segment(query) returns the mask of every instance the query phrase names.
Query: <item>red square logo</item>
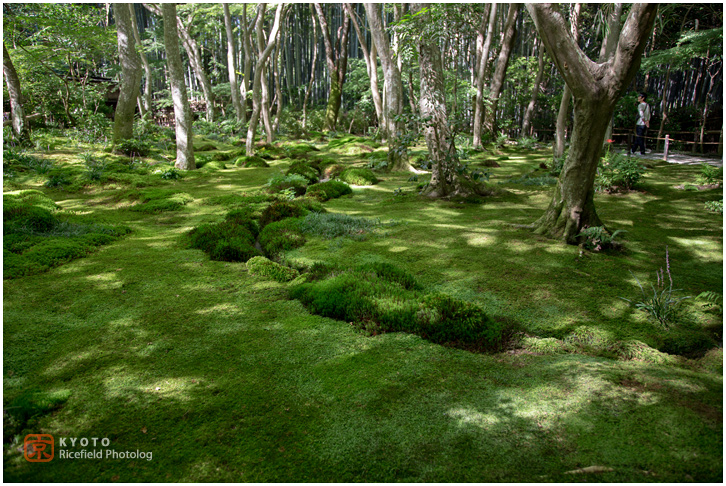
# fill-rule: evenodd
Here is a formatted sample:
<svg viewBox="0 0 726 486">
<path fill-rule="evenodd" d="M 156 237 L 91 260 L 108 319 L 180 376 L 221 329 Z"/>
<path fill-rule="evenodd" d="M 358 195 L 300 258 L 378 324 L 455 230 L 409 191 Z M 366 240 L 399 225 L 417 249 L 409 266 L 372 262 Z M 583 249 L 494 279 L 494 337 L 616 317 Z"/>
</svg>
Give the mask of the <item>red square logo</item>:
<svg viewBox="0 0 726 486">
<path fill-rule="evenodd" d="M 48 434 L 30 434 L 25 437 L 24 444 L 24 456 L 27 461 L 32 462 L 48 462 L 52 460 L 54 456 L 54 440 L 52 435 Z"/>
</svg>

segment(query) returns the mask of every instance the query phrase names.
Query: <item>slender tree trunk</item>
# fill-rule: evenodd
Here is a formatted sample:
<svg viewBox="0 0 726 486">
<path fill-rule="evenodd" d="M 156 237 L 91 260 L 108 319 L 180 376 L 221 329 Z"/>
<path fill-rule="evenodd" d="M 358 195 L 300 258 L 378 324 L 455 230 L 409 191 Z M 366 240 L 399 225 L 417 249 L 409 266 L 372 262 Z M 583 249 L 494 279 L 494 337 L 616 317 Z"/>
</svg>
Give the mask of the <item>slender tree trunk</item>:
<svg viewBox="0 0 726 486">
<path fill-rule="evenodd" d="M 350 27 L 350 20 L 348 16 L 345 17 L 342 26 L 338 32 L 338 41 L 339 49 L 337 53 L 335 51 L 330 30 L 321 4 L 314 3 L 324 42 L 326 57 L 330 80 L 330 88 L 326 113 L 326 120 L 325 129 L 328 131 L 335 131 L 342 97 L 342 89 L 347 70 L 348 42 L 348 38 Z"/>
<path fill-rule="evenodd" d="M 283 3 L 277 5 L 274 22 L 268 40 L 267 45 L 258 57 L 254 71 L 253 92 L 253 107 L 247 132 L 246 147 L 246 154 L 251 156 L 254 152 L 254 146 L 255 132 L 258 124 L 263 103 L 262 96 L 262 85 L 263 81 L 264 67 L 272 51 L 280 25 L 283 8 Z M 259 43 L 264 36 L 262 26 L 266 4 L 258 4 L 258 11 L 256 27 L 258 38 Z"/>
<path fill-rule="evenodd" d="M 575 119 L 570 151 L 559 178 L 552 201 L 545 213 L 534 225 L 537 233 L 552 236 L 573 244 L 577 242 L 577 236 L 585 226 L 603 226 L 594 207 L 594 180 L 602 149 L 602 141 L 617 101 L 637 73 L 646 40 L 650 33 L 656 16 L 657 4 L 635 4 L 631 8 L 612 57 L 602 63 L 591 61 L 581 50 L 571 34 L 567 31 L 566 22 L 554 4 L 527 4 L 527 8 L 548 51 L 560 72 L 572 90 L 575 100 Z"/>
<path fill-rule="evenodd" d="M 122 73 L 119 98 L 115 114 L 113 136 L 113 141 L 116 142 L 133 137 L 133 126 L 134 116 L 141 77 L 141 66 L 139 57 L 136 51 L 130 14 L 132 8 L 132 4 L 122 4 L 118 3 L 113 5 L 117 28 L 118 50 Z"/>
<path fill-rule="evenodd" d="M 371 87 L 371 92 L 377 119 L 380 124 L 383 110 L 381 97 L 378 89 L 377 63 L 375 55 L 375 42 L 372 43 L 370 52 L 368 49 L 365 37 L 362 33 L 356 16 L 350 3 L 345 3 L 344 5 L 347 13 L 356 32 L 366 65 Z"/>
<path fill-rule="evenodd" d="M 240 86 L 241 101 L 242 107 L 242 124 L 247 122 L 248 96 L 250 85 L 249 81 L 251 76 L 253 57 L 253 52 L 251 38 L 251 30 L 257 21 L 254 19 L 252 24 L 247 25 L 247 4 L 243 4 L 243 18 L 241 24 L 243 28 L 242 37 L 243 37 L 244 55 L 244 66 L 242 82 Z"/>
<path fill-rule="evenodd" d="M 273 60 L 273 72 L 275 87 L 276 111 L 274 120 L 272 126 L 273 133 L 277 133 L 279 126 L 283 106 L 282 99 L 282 94 L 280 78 L 280 68 L 282 63 L 281 34 L 279 32 L 276 43 L 275 54 Z"/>
<path fill-rule="evenodd" d="M 544 69 L 544 46 L 540 41 L 539 45 L 538 64 L 538 69 L 533 88 L 531 97 L 523 118 L 522 131 L 522 136 L 531 136 L 531 123 L 537 99 L 541 86 Z"/>
<path fill-rule="evenodd" d="M 224 19 L 227 43 L 227 53 L 228 75 L 230 84 L 232 104 L 235 110 L 237 122 L 243 121 L 242 104 L 241 106 L 239 88 L 237 81 L 236 66 L 236 55 L 230 11 L 228 3 L 222 3 L 223 7 Z M 242 22 L 246 22 L 245 18 Z"/>
<path fill-rule="evenodd" d="M 557 119 L 554 146 L 554 158 L 558 158 L 563 156 L 565 149 L 565 134 L 570 113 L 570 106 L 572 93 L 566 82 L 565 83 Z M 576 3 L 571 8 L 570 21 L 571 33 L 576 43 L 579 36 L 579 23 L 581 7 L 582 3 Z"/>
<path fill-rule="evenodd" d="M 13 134 L 21 145 L 26 145 L 30 143 L 30 136 L 24 112 L 23 105 L 24 100 L 22 94 L 20 81 L 4 42 L 3 43 L 3 71 L 10 99 L 11 106 L 12 126 Z"/>
<path fill-rule="evenodd" d="M 310 78 L 305 93 L 302 109 L 303 114 L 302 123 L 302 128 L 306 130 L 307 120 L 307 105 L 313 86 L 316 72 L 315 69 L 317 58 L 318 49 L 317 36 L 317 26 L 312 5 L 311 7 L 311 14 L 313 30 L 313 54 L 310 72 Z"/>
<path fill-rule="evenodd" d="M 171 92 L 174 105 L 176 141 L 176 160 L 175 167 L 181 170 L 196 170 L 192 139 L 192 127 L 193 119 L 191 110 L 189 105 L 186 87 L 184 80 L 184 71 L 178 46 L 179 38 L 176 21 L 176 6 L 172 3 L 165 3 L 161 5 L 164 24 L 164 39 Z"/>
<path fill-rule="evenodd" d="M 473 147 L 479 149 L 483 146 L 481 138 L 482 132 L 482 124 L 484 111 L 485 85 L 485 81 L 487 74 L 487 67 L 492 40 L 496 26 L 497 4 L 491 4 L 488 20 L 488 26 L 486 32 L 486 36 L 482 42 L 481 52 L 478 57 L 476 80 L 476 88 L 474 112 L 473 127 Z M 484 33 L 480 30 L 480 36 L 483 37 Z"/>
<path fill-rule="evenodd" d="M 484 130 L 493 134 L 498 133 L 497 118 L 497 113 L 499 99 L 504 85 L 508 63 L 511 55 L 516 33 L 516 21 L 521 4 L 514 3 L 510 5 L 504 30 L 502 44 L 498 58 L 497 65 L 494 72 L 490 86 L 490 96 L 489 94 L 490 106 L 485 110 L 484 123 Z"/>
<path fill-rule="evenodd" d="M 152 73 L 151 68 L 146 55 L 144 51 L 138 28 L 133 4 L 129 4 L 130 8 L 130 17 L 134 36 L 138 52 L 140 57 L 144 72 L 144 91 L 140 98 L 140 111 L 142 118 L 148 119 L 152 119 L 151 91 Z"/>
</svg>

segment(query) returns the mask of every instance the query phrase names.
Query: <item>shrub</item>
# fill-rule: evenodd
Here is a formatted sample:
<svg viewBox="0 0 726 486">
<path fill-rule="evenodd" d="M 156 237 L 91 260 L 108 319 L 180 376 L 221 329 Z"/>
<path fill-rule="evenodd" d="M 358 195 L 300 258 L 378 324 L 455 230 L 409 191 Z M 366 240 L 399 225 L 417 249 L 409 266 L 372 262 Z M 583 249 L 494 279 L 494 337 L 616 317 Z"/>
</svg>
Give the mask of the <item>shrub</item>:
<svg viewBox="0 0 726 486">
<path fill-rule="evenodd" d="M 259 220 L 260 227 L 264 228 L 267 224 L 287 218 L 296 218 L 302 216 L 308 212 L 302 205 L 289 201 L 276 201 L 264 209 Z"/>
<path fill-rule="evenodd" d="M 253 154 L 252 156 L 241 156 L 236 159 L 235 164 L 238 167 L 244 167 L 248 168 L 257 167 L 269 167 L 269 164 L 262 158 Z"/>
<path fill-rule="evenodd" d="M 269 179 L 266 185 L 268 187 L 267 191 L 270 193 L 279 193 L 287 189 L 292 189 L 298 197 L 306 193 L 307 181 L 303 176 L 297 174 L 292 174 L 286 175 L 282 174 L 278 174 Z"/>
<path fill-rule="evenodd" d="M 308 163 L 298 161 L 293 163 L 287 170 L 286 175 L 295 174 L 299 175 L 305 178 L 307 184 L 312 184 L 317 182 L 319 178 L 319 172 Z"/>
<path fill-rule="evenodd" d="M 365 234 L 371 231 L 382 223 L 378 220 L 371 220 L 364 218 L 358 218 L 350 216 L 346 214 L 326 213 L 310 213 L 301 220 L 300 229 L 304 233 L 329 239 L 335 238 L 341 236 L 347 236 L 359 239 L 365 238 Z"/>
<path fill-rule="evenodd" d="M 322 201 L 338 198 L 344 195 L 352 194 L 352 190 L 348 184 L 338 181 L 329 180 L 329 181 L 311 185 L 307 189 L 306 196 L 314 197 Z"/>
<path fill-rule="evenodd" d="M 377 184 L 378 180 L 370 169 L 364 168 L 348 168 L 342 172 L 338 178 L 342 181 L 352 185 L 357 185 L 361 186 L 366 185 L 372 185 Z"/>
<path fill-rule="evenodd" d="M 185 235 L 189 247 L 199 249 L 208 254 L 212 260 L 223 261 L 246 261 L 255 256 L 261 255 L 259 251 L 255 246 L 255 232 L 257 227 L 248 215 L 238 212 L 230 212 L 224 222 L 213 224 L 204 224 L 194 228 Z"/>
<path fill-rule="evenodd" d="M 598 190 L 605 191 L 629 190 L 639 182 L 645 172 L 645 168 L 634 158 L 629 157 L 624 154 L 607 151 L 606 156 L 602 158 L 598 166 L 595 185 Z"/>
<path fill-rule="evenodd" d="M 723 214 L 723 199 L 719 201 L 717 200 L 712 201 L 708 201 L 705 203 L 705 207 L 707 211 L 715 212 L 716 213 Z"/>
<path fill-rule="evenodd" d="M 611 234 L 606 230 L 604 226 L 590 227 L 586 226 L 576 237 L 583 237 L 583 246 L 589 250 L 598 251 L 605 249 L 617 247 L 621 244 L 615 241 L 615 237 L 620 233 L 624 233 L 624 230 L 617 230 Z"/>
<path fill-rule="evenodd" d="M 247 261 L 247 268 L 251 274 L 271 278 L 276 281 L 281 282 L 287 282 L 293 280 L 300 275 L 297 270 L 279 264 L 261 256 L 256 256 Z"/>
<path fill-rule="evenodd" d="M 274 258 L 283 252 L 297 248 L 304 245 L 306 240 L 303 234 L 300 230 L 300 220 L 296 218 L 287 218 L 280 221 L 270 223 L 263 228 L 259 236 L 259 242 L 264 254 L 270 258 Z"/>
<path fill-rule="evenodd" d="M 537 142 L 537 138 L 533 137 L 529 137 L 525 136 L 517 140 L 517 147 L 526 150 L 533 150 L 536 146 Z"/>
<path fill-rule="evenodd" d="M 144 157 L 148 156 L 151 149 L 150 143 L 136 139 L 125 139 L 115 143 L 114 148 L 113 147 L 114 152 L 130 156 L 140 157 Z"/>
<path fill-rule="evenodd" d="M 698 184 L 708 185 L 712 185 L 721 184 L 723 181 L 723 168 L 713 166 L 707 163 L 701 163 L 701 173 L 698 175 L 696 180 Z"/>
</svg>

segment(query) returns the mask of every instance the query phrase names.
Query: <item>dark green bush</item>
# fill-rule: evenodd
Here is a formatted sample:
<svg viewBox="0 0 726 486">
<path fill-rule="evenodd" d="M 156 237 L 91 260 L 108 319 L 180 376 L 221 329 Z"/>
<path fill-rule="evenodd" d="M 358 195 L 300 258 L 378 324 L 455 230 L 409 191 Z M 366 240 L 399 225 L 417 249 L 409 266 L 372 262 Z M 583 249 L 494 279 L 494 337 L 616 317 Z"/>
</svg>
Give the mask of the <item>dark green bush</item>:
<svg viewBox="0 0 726 486">
<path fill-rule="evenodd" d="M 278 221 L 287 218 L 296 218 L 302 216 L 308 212 L 303 206 L 292 201 L 276 201 L 263 210 L 262 214 L 259 220 L 260 227 L 263 228 L 270 223 Z"/>
<path fill-rule="evenodd" d="M 338 179 L 346 183 L 353 185 L 372 185 L 377 184 L 378 180 L 370 169 L 364 168 L 348 168 L 339 175 Z"/>
<path fill-rule="evenodd" d="M 233 211 L 227 215 L 224 222 L 213 224 L 203 224 L 189 231 L 186 236 L 189 247 L 199 249 L 208 254 L 212 260 L 223 261 L 246 261 L 260 253 L 255 246 L 255 234 L 257 230 L 257 224 L 243 211 Z"/>
<path fill-rule="evenodd" d="M 317 182 L 320 175 L 317 169 L 316 169 L 309 164 L 305 162 L 298 161 L 293 163 L 286 172 L 286 175 L 297 174 L 305 178 L 308 184 L 312 184 Z"/>
<path fill-rule="evenodd" d="M 601 160 L 598 166 L 595 182 L 595 187 L 599 190 L 606 191 L 629 190 L 639 183 L 646 169 L 633 157 L 628 157 L 624 154 L 608 152 Z"/>
<path fill-rule="evenodd" d="M 300 220 L 297 218 L 287 218 L 280 221 L 270 223 L 265 226 L 260 233 L 259 238 L 259 243 L 265 255 L 270 258 L 273 258 L 284 251 L 295 249 L 305 244 L 306 239 L 300 229 Z"/>
<path fill-rule="evenodd" d="M 268 277 L 279 282 L 287 282 L 296 278 L 300 274 L 297 270 L 281 265 L 266 258 L 261 256 L 256 256 L 247 261 L 247 267 L 250 273 L 254 275 L 258 275 L 264 277 Z"/>
<path fill-rule="evenodd" d="M 348 184 L 340 181 L 329 180 L 325 182 L 314 184 L 308 187 L 306 194 L 307 196 L 314 197 L 322 201 L 333 199 L 352 193 L 352 190 Z"/>
</svg>

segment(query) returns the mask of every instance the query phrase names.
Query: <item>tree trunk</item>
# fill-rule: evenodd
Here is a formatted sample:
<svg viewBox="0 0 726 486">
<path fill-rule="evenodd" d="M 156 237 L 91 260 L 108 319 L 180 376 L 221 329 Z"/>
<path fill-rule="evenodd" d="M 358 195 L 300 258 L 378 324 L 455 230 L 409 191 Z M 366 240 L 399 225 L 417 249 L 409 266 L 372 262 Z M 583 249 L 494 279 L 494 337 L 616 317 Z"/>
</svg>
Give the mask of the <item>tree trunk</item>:
<svg viewBox="0 0 726 486">
<path fill-rule="evenodd" d="M 401 73 L 393 58 L 393 53 L 389 39 L 383 28 L 379 5 L 367 3 L 363 5 L 366 10 L 371 31 L 371 35 L 381 60 L 384 77 L 383 132 L 389 145 L 388 158 L 390 171 L 409 171 L 413 169 L 408 161 L 407 149 L 400 144 L 399 122 L 395 119 L 403 113 L 403 93 Z"/>
<path fill-rule="evenodd" d="M 490 96 L 489 94 L 490 106 L 485 110 L 484 123 L 484 130 L 495 135 L 498 132 L 497 117 L 498 102 L 504 85 L 508 63 L 511 55 L 516 33 L 516 21 L 521 4 L 514 3 L 510 4 L 506 22 L 504 27 L 502 44 L 498 58 L 497 65 L 490 84 Z"/>
<path fill-rule="evenodd" d="M 273 133 L 277 133 L 278 131 L 283 105 L 282 100 L 282 94 L 280 78 L 280 69 L 282 62 L 281 35 L 281 30 L 277 38 L 275 51 L 275 55 L 273 59 L 273 72 L 275 87 L 275 92 L 276 108 L 275 117 L 272 126 Z"/>
<path fill-rule="evenodd" d="M 378 86 L 377 65 L 377 61 L 375 55 L 375 42 L 372 43 L 370 52 L 368 49 L 365 37 L 362 33 L 354 11 L 350 3 L 345 3 L 344 6 L 347 14 L 350 18 L 352 24 L 356 32 L 366 65 L 371 87 L 371 92 L 377 119 L 379 123 L 381 123 L 383 108 Z"/>
<path fill-rule="evenodd" d="M 243 18 L 241 24 L 243 28 L 242 37 L 243 37 L 244 55 L 244 66 L 242 82 L 240 86 L 241 101 L 242 107 L 242 123 L 247 123 L 247 115 L 249 91 L 250 87 L 249 81 L 251 76 L 253 57 L 253 53 L 251 41 L 251 28 L 256 24 L 254 19 L 252 24 L 247 25 L 247 4 L 243 4 Z"/>
<path fill-rule="evenodd" d="M 241 122 L 243 119 L 242 106 L 240 101 L 236 70 L 236 56 L 231 17 L 229 7 L 227 3 L 222 3 L 223 7 L 224 19 L 227 43 L 227 53 L 228 75 L 230 84 L 232 104 L 235 110 L 237 122 Z M 242 22 L 246 22 L 245 18 Z"/>
<path fill-rule="evenodd" d="M 246 147 L 246 153 L 248 156 L 254 154 L 254 146 L 255 132 L 258 124 L 263 103 L 262 96 L 262 88 L 264 68 L 267 61 L 274 47 L 275 41 L 280 25 L 283 7 L 281 2 L 277 7 L 273 26 L 269 35 L 267 45 L 258 57 L 254 71 L 253 92 L 252 96 L 253 100 L 253 107 L 247 132 Z M 258 38 L 259 43 L 264 36 L 262 25 L 266 4 L 258 4 L 258 11 L 256 27 Z"/>
<path fill-rule="evenodd" d="M 428 120 L 424 133 L 432 165 L 432 178 L 423 194 L 430 198 L 453 197 L 464 197 L 475 193 L 484 194 L 484 190 L 466 176 L 458 159 L 448 124 L 442 56 L 437 42 L 429 36 L 420 36 L 417 45 L 419 55 L 420 75 L 420 115 Z M 424 4 L 411 4 L 411 12 L 420 12 Z M 421 22 L 430 22 L 429 14 L 419 15 Z"/>
<path fill-rule="evenodd" d="M 563 156 L 566 143 L 565 138 L 565 134 L 570 113 L 570 106 L 572 93 L 567 83 L 565 83 L 556 123 L 556 127 L 553 158 L 558 158 Z M 579 23 L 581 7 L 582 3 L 576 3 L 571 8 L 570 23 L 573 39 L 577 42 L 579 35 Z"/>
<path fill-rule="evenodd" d="M 539 46 L 538 65 L 538 71 L 535 80 L 531 97 L 523 118 L 522 131 L 522 136 L 531 136 L 531 122 L 533 115 L 543 76 L 544 68 L 544 47 L 540 40 Z"/>
<path fill-rule="evenodd" d="M 313 9 L 311 5 L 311 13 L 313 32 L 313 54 L 310 72 L 310 78 L 305 93 L 302 109 L 303 114 L 302 125 L 303 130 L 306 130 L 307 118 L 307 105 L 313 86 L 315 78 L 315 67 L 317 59 L 318 48 L 317 37 L 317 26 Z"/>
<path fill-rule="evenodd" d="M 338 31 L 338 37 L 337 39 L 339 48 L 337 52 L 335 51 L 327 20 L 323 11 L 321 4 L 315 3 L 314 5 L 323 36 L 330 81 L 330 87 L 326 115 L 325 129 L 328 131 L 335 131 L 342 97 L 342 88 L 347 71 L 348 39 L 350 28 L 350 18 L 345 16 L 342 27 Z"/>
<path fill-rule="evenodd" d="M 543 216 L 535 224 L 535 231 L 573 244 L 577 242 L 577 236 L 585 226 L 603 226 L 594 207 L 594 178 L 602 151 L 602 141 L 617 101 L 637 73 L 646 40 L 650 33 L 656 16 L 657 4 L 636 4 L 632 6 L 612 57 L 601 63 L 592 62 L 582 51 L 566 27 L 566 23 L 555 4 L 527 4 L 527 8 L 548 51 L 559 71 L 572 90 L 575 100 L 575 118 L 571 146 L 550 205 Z"/>
<path fill-rule="evenodd" d="M 164 39 L 171 92 L 174 105 L 176 141 L 176 160 L 175 167 L 181 170 L 196 170 L 192 139 L 192 127 L 193 119 L 188 100 L 187 90 L 184 81 L 184 71 L 178 46 L 179 38 L 176 21 L 176 6 L 172 3 L 165 3 L 161 5 L 164 24 Z"/>
<path fill-rule="evenodd" d="M 489 54 L 496 24 L 497 4 L 491 4 L 491 9 L 489 13 L 487 32 L 486 37 L 482 42 L 482 47 L 481 52 L 478 57 L 479 61 L 477 66 L 475 104 L 474 108 L 473 131 L 473 147 L 479 149 L 483 146 L 481 141 L 483 116 L 485 108 L 484 104 L 485 84 Z M 480 32 L 480 36 L 483 36 L 483 32 Z"/>
<path fill-rule="evenodd" d="M 12 126 L 13 134 L 21 145 L 28 145 L 30 142 L 30 137 L 23 109 L 23 99 L 20 80 L 3 41 L 3 70 L 10 99 L 11 106 Z"/>
<path fill-rule="evenodd" d="M 143 95 L 140 96 L 141 101 L 140 106 L 141 117 L 149 120 L 152 118 L 151 89 L 152 71 L 145 53 L 143 47 L 138 28 L 133 4 L 129 4 L 130 10 L 130 17 L 134 36 L 138 52 L 140 57 L 144 72 L 144 90 Z"/>
<path fill-rule="evenodd" d="M 113 8 L 117 27 L 118 51 L 122 72 L 119 97 L 114 118 L 113 141 L 116 142 L 133 137 L 133 126 L 134 116 L 141 77 L 141 66 L 139 57 L 136 51 L 130 14 L 132 5 L 116 3 Z"/>
</svg>

